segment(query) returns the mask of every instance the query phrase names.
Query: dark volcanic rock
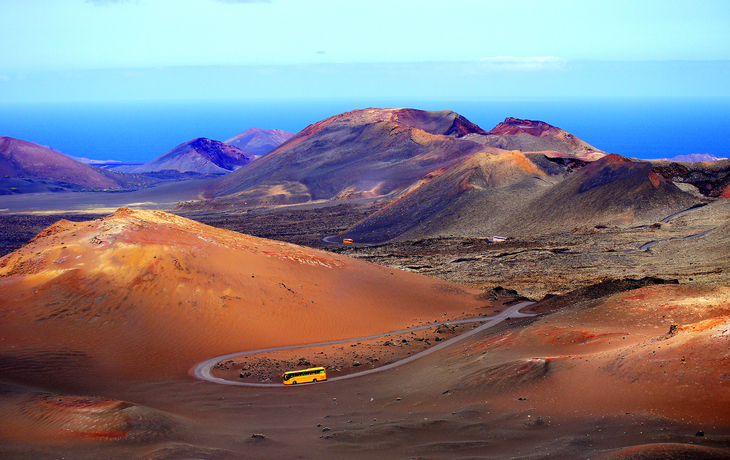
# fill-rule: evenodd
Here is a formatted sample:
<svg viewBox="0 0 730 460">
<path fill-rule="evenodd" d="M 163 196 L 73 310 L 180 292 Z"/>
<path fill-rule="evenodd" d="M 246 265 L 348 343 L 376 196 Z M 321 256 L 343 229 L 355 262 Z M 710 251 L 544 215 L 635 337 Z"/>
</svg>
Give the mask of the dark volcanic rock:
<svg viewBox="0 0 730 460">
<path fill-rule="evenodd" d="M 626 158 L 611 154 L 584 167 L 553 186 L 548 191 L 515 214 L 506 223 L 505 229 L 518 228 L 522 231 L 542 233 L 566 231 L 583 226 L 629 225 L 651 224 L 659 221 L 665 217 L 699 203 L 701 199 L 681 190 L 674 184 L 655 172 L 651 164 Z"/>
<path fill-rule="evenodd" d="M 685 163 L 673 161 L 651 161 L 655 172 L 664 178 L 671 181 L 690 184 L 697 187 L 698 191 L 704 195 L 710 197 L 724 197 L 723 193 L 730 189 L 730 160 L 720 160 L 720 161 L 693 163 Z"/>
<path fill-rule="evenodd" d="M 621 279 L 607 280 L 600 283 L 584 287 L 570 292 L 561 296 L 548 296 L 544 299 L 526 310 L 536 313 L 543 313 L 559 309 L 580 302 L 598 299 L 621 292 L 637 289 L 651 285 L 670 284 L 678 284 L 678 280 L 668 280 L 652 277 L 646 277 L 641 279 L 633 279 L 629 278 Z"/>
</svg>

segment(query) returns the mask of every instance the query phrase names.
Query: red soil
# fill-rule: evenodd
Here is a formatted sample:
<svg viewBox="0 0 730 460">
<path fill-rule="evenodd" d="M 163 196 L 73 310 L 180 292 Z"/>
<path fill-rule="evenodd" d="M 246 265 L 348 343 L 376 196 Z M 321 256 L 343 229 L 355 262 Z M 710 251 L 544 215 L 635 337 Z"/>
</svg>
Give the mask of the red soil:
<svg viewBox="0 0 730 460">
<path fill-rule="evenodd" d="M 161 212 L 121 210 L 109 218 L 78 224 L 60 222 L 18 251 L 0 259 L 0 310 L 2 317 L 0 336 L 13 339 L 0 342 L 0 351 L 20 359 L 47 355 L 51 350 L 63 354 L 67 360 L 82 360 L 96 378 L 81 382 L 74 376 L 80 369 L 59 370 L 56 380 L 63 387 L 103 387 L 124 381 L 186 374 L 198 361 L 231 352 L 359 337 L 403 329 L 454 315 L 484 315 L 487 303 L 476 298 L 479 292 L 442 281 L 388 269 L 333 254 L 216 229 Z M 7 374 L 19 376 L 13 368 Z"/>
<path fill-rule="evenodd" d="M 492 458 L 549 456 L 559 458 L 661 458 L 661 452 L 724 455 L 727 451 L 730 363 L 730 288 L 655 285 L 569 306 L 529 319 L 512 320 L 406 365 L 371 376 L 294 388 L 240 388 L 198 381 L 187 375 L 191 367 L 208 358 L 234 352 L 365 336 L 438 321 L 493 313 L 500 305 L 479 299 L 477 291 L 315 250 L 219 230 L 164 213 L 121 210 L 111 217 L 84 223 L 61 222 L 18 251 L 0 259 L 0 431 L 0 457 L 9 458 L 287 458 L 306 447 L 309 456 L 318 458 L 395 459 L 418 456 Z M 375 355 L 377 340 L 279 356 L 285 360 L 304 358 L 312 365 L 322 352 L 344 373 L 370 365 L 367 357 Z M 396 350 L 400 355 L 420 346 L 415 338 Z"/>
</svg>

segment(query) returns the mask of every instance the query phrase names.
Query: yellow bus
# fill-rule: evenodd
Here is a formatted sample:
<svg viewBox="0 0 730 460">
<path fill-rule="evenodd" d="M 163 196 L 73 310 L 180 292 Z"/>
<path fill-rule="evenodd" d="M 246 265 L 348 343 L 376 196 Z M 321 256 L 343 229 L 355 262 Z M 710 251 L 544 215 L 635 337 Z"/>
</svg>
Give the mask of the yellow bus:
<svg viewBox="0 0 730 460">
<path fill-rule="evenodd" d="M 314 368 L 304 369 L 302 370 L 285 372 L 282 376 L 284 384 L 291 385 L 289 384 L 307 383 L 327 380 L 325 367 L 316 367 Z"/>
</svg>

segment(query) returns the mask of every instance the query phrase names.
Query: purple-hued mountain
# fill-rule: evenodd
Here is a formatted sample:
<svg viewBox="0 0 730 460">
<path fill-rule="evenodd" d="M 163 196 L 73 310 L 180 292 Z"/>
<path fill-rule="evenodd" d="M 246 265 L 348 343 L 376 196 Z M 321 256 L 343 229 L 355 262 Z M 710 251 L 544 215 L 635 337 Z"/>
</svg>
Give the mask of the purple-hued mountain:
<svg viewBox="0 0 730 460">
<path fill-rule="evenodd" d="M 157 158 L 134 169 L 135 173 L 145 173 L 163 171 L 193 172 L 203 174 L 225 174 L 235 170 L 255 160 L 257 156 L 234 146 L 218 141 L 205 138 L 197 138 L 181 144 Z"/>
<path fill-rule="evenodd" d="M 539 120 L 531 120 L 508 117 L 483 136 L 468 136 L 467 138 L 481 143 L 490 146 L 506 150 L 518 150 L 525 153 L 530 152 L 541 152 L 550 157 L 574 158 L 586 161 L 595 161 L 605 156 L 605 152 L 601 151 L 562 129 Z"/>
<path fill-rule="evenodd" d="M 468 134 L 483 134 L 487 132 L 452 111 L 431 112 L 404 108 L 387 109 L 367 108 L 344 113 L 325 119 L 307 127 L 271 152 L 254 163 L 217 182 L 209 193 L 209 197 L 230 195 L 245 192 L 235 200 L 250 202 L 258 200 L 292 203 L 313 200 L 367 198 L 396 194 L 406 189 L 433 170 L 454 165 L 468 155 L 486 148 L 478 143 L 461 139 Z"/>
<path fill-rule="evenodd" d="M 27 179 L 35 181 L 52 181 L 90 189 L 95 188 L 112 189 L 130 185 L 135 179 L 125 175 L 100 169 L 90 166 L 49 148 L 33 143 L 9 137 L 0 137 L 0 177 L 8 179 Z"/>
<path fill-rule="evenodd" d="M 262 129 L 253 127 L 224 142 L 225 143 L 256 155 L 262 156 L 273 150 L 293 136 L 294 133 L 276 129 Z"/>
</svg>

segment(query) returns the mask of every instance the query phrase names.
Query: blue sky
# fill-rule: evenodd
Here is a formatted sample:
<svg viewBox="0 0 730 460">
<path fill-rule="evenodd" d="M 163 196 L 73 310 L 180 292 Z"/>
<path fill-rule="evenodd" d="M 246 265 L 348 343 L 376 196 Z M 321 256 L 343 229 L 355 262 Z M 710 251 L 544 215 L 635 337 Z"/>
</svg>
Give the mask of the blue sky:
<svg viewBox="0 0 730 460">
<path fill-rule="evenodd" d="M 350 1 L 316 0 L 0 0 L 0 17 L 5 18 L 0 33 L 0 102 L 63 100 L 223 98 L 228 97 L 386 97 L 407 93 L 408 97 L 641 97 L 729 97 L 730 88 L 730 4 L 727 0 L 535 1 L 424 0 Z"/>
</svg>

